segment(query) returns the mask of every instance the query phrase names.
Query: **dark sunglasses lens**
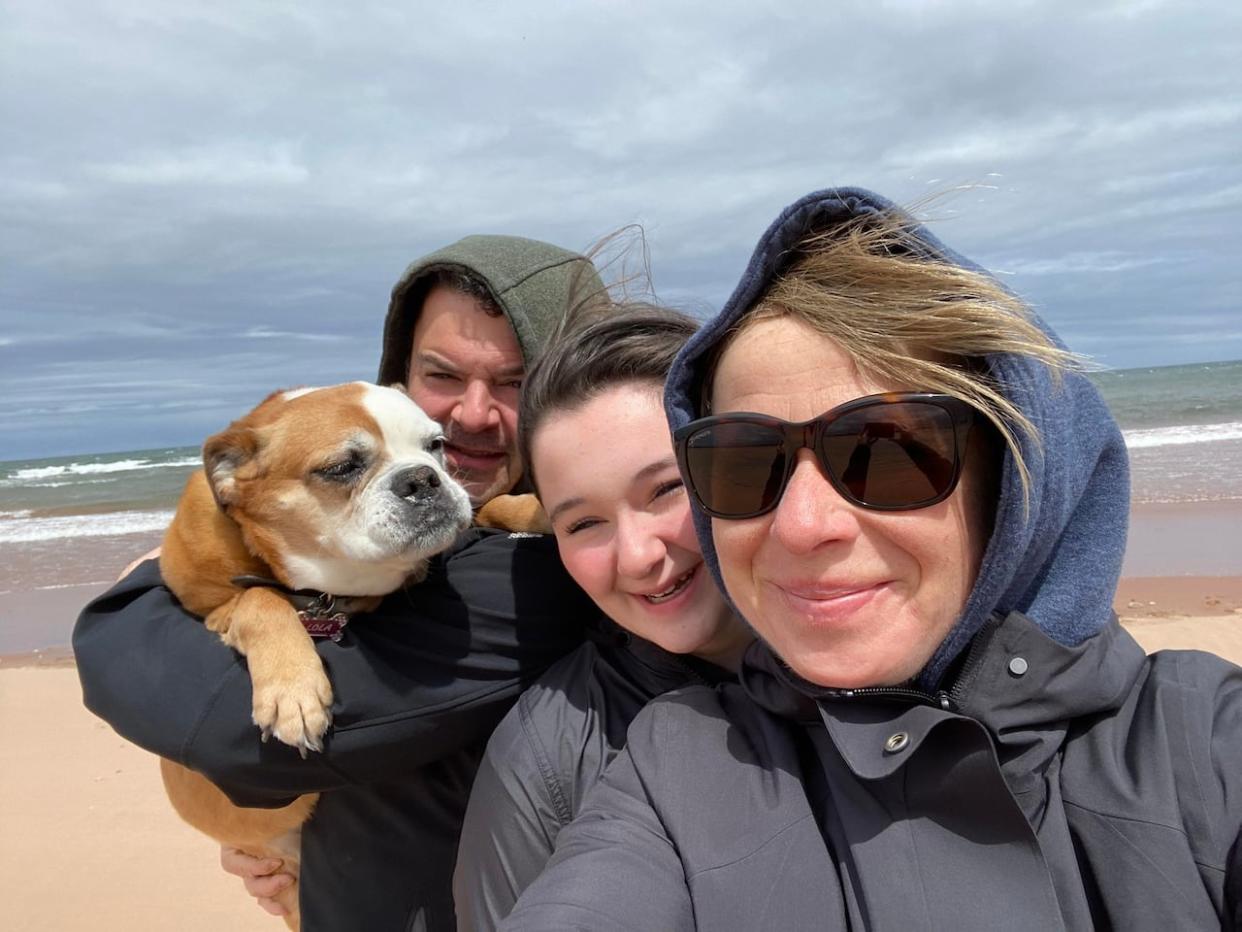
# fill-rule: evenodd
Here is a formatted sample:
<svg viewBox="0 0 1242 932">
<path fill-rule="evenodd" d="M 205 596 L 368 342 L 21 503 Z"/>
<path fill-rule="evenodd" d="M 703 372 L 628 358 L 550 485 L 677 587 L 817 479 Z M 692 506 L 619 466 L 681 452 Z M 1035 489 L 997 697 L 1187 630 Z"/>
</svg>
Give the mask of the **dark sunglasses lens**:
<svg viewBox="0 0 1242 932">
<path fill-rule="evenodd" d="M 956 470 L 957 450 L 953 419 L 948 411 L 936 405 L 922 402 L 877 403 L 845 414 L 831 423 L 822 436 L 820 455 L 838 482 L 860 504 L 880 508 L 913 508 L 931 502 L 944 494 L 952 484 Z"/>
<path fill-rule="evenodd" d="M 760 424 L 737 422 L 705 426 L 687 439 L 685 458 L 689 481 L 693 492 L 707 511 L 723 517 L 751 515 L 772 505 L 779 496 L 785 470 L 782 435 L 773 428 Z"/>
</svg>

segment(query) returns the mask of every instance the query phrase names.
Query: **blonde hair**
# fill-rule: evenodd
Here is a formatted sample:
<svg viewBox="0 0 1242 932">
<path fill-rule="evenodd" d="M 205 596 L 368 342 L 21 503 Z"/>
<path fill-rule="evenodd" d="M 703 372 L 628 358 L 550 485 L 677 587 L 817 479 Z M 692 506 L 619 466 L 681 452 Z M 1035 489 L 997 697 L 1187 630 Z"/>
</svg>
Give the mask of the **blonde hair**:
<svg viewBox="0 0 1242 932">
<path fill-rule="evenodd" d="M 1025 491 L 1029 492 L 1029 471 L 1015 432 L 1026 434 L 1038 448 L 1041 440 L 1032 422 L 1000 391 L 979 362 L 986 355 L 1003 353 L 1026 357 L 1048 366 L 1058 380 L 1061 370 L 1082 368 L 1082 358 L 1056 345 L 1032 320 L 1028 306 L 983 272 L 964 268 L 929 253 L 929 245 L 913 236 L 911 219 L 898 211 L 856 218 L 829 231 L 808 236 L 797 248 L 797 258 L 773 283 L 757 304 L 743 314 L 716 352 L 716 361 L 735 335 L 760 320 L 791 315 L 837 344 L 863 372 L 923 390 L 951 395 L 971 404 L 995 427 L 1012 454 Z M 711 372 L 703 387 L 710 392 Z"/>
</svg>

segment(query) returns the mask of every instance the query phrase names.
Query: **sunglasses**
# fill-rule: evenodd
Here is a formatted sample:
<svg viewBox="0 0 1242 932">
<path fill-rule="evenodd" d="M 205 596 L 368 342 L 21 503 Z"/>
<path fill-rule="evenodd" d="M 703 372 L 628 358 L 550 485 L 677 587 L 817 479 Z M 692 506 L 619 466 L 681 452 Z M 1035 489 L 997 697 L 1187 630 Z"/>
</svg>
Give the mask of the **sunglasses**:
<svg viewBox="0 0 1242 932">
<path fill-rule="evenodd" d="M 776 507 L 788 483 L 799 449 L 811 449 L 828 481 L 849 503 L 875 511 L 908 511 L 932 506 L 951 495 L 960 477 L 969 431 L 978 414 L 969 404 L 952 396 L 930 393 L 885 393 L 854 399 L 806 422 L 793 423 L 757 413 L 730 413 L 698 419 L 676 430 L 673 436 L 678 462 L 689 489 L 704 512 L 716 518 L 741 519 L 763 515 Z"/>
</svg>

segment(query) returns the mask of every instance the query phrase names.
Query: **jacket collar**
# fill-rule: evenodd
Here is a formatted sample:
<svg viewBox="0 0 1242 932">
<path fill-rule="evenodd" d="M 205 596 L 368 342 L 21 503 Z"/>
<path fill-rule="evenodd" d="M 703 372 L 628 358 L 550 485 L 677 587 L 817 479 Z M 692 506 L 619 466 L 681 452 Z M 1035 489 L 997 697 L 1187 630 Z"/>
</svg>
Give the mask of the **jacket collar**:
<svg viewBox="0 0 1242 932">
<path fill-rule="evenodd" d="M 750 697 L 773 714 L 806 724 L 821 721 L 847 765 L 860 779 L 880 779 L 896 772 L 939 724 L 955 719 L 976 721 L 991 735 L 1002 770 L 1017 793 L 1025 779 L 1032 779 L 1063 743 L 1070 723 L 1083 717 L 1117 711 L 1141 673 L 1146 655 L 1116 620 L 1077 646 L 1066 646 L 1052 639 L 1027 617 L 1015 611 L 1002 619 L 993 616 L 971 643 L 958 673 L 944 691 L 921 695 L 915 690 L 831 690 L 811 684 L 797 676 L 762 643 L 748 651 L 742 673 L 742 683 Z"/>
<path fill-rule="evenodd" d="M 736 679 L 730 672 L 693 656 L 673 654 L 642 638 L 632 634 L 606 618 L 601 618 L 587 629 L 587 639 L 595 643 L 598 650 L 609 653 L 614 663 L 624 670 L 626 677 L 646 695 L 655 696 L 693 684 L 714 685 Z"/>
</svg>

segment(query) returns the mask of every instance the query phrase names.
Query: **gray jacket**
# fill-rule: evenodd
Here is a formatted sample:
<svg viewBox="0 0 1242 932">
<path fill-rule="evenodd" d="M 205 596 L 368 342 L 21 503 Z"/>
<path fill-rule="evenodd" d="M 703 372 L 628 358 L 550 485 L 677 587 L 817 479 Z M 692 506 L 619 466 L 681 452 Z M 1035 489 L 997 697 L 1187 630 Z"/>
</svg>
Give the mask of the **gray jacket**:
<svg viewBox="0 0 1242 932">
<path fill-rule="evenodd" d="M 550 867 L 523 895 L 505 930 L 1011 929 L 1242 929 L 1242 670 L 1207 653 L 1166 651 L 1149 658 L 1115 622 L 1076 647 L 1061 645 L 1020 614 L 988 622 L 972 642 L 950 690 L 922 698 L 903 690 L 836 692 L 800 682 L 761 645 L 750 651 L 742 687 L 689 688 L 656 700 L 634 719 L 626 746 L 560 839 Z"/>
<path fill-rule="evenodd" d="M 463 825 L 453 885 L 459 930 L 477 932 L 493 929 L 510 912 L 522 892 L 546 867 L 560 831 L 579 812 L 585 796 L 624 744 L 627 730 L 637 713 L 657 695 L 693 684 L 710 685 L 728 674 L 696 658 L 675 656 L 604 621 L 591 640 L 553 666 L 526 692 L 493 733 L 475 779 Z"/>
</svg>

